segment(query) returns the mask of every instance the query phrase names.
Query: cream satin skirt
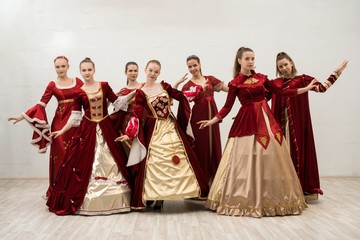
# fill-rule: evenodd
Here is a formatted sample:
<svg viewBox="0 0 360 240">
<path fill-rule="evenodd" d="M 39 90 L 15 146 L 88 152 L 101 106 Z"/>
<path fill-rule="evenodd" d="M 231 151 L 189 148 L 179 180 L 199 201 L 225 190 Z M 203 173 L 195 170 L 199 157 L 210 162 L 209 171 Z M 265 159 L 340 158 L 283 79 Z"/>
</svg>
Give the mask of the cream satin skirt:
<svg viewBox="0 0 360 240">
<path fill-rule="evenodd" d="M 183 144 L 180 138 L 172 119 L 170 117 L 165 120 L 157 120 L 151 141 L 148 148 L 143 195 L 143 202 L 150 200 L 171 200 L 200 197 L 200 188 L 193 170 L 190 163 Z M 177 164 L 172 161 L 172 157 L 176 155 L 180 158 L 180 162 Z"/>
<path fill-rule="evenodd" d="M 255 217 L 300 214 L 306 207 L 306 205 L 299 180 L 294 169 L 286 142 L 284 140 L 281 145 L 275 140 L 269 127 L 268 118 L 264 112 L 267 125 L 271 140 L 266 150 L 255 140 L 255 135 L 242 137 L 229 138 L 227 143 L 217 172 L 210 190 L 209 197 L 205 204 L 206 207 L 216 211 L 219 214 L 238 216 L 248 216 Z"/>
<path fill-rule="evenodd" d="M 96 140 L 95 155 L 93 164 L 91 177 L 83 203 L 76 213 L 76 214 L 87 215 L 104 215 L 122 212 L 126 212 L 130 211 L 130 205 L 131 191 L 116 164 L 105 140 L 102 134 L 102 132 L 99 126 L 97 126 L 96 133 Z"/>
</svg>

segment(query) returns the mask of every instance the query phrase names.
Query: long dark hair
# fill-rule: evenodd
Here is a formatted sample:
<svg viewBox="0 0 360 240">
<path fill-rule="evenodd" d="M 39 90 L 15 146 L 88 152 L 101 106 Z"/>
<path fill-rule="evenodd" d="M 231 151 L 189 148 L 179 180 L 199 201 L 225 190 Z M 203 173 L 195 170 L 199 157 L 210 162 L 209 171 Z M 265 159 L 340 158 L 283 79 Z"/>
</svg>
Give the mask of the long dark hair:
<svg viewBox="0 0 360 240">
<path fill-rule="evenodd" d="M 234 64 L 233 75 L 234 78 L 239 74 L 241 70 L 241 66 L 238 61 L 238 59 L 241 59 L 244 52 L 253 52 L 253 50 L 249 48 L 245 47 L 240 47 L 237 51 Z"/>
<path fill-rule="evenodd" d="M 125 66 L 125 74 L 127 72 L 128 68 L 130 65 L 135 65 L 138 69 L 138 64 L 136 62 L 130 61 L 131 62 L 127 62 Z M 128 85 L 129 81 L 127 78 L 127 83 Z"/>
<path fill-rule="evenodd" d="M 187 62 L 191 60 L 195 60 L 196 61 L 200 64 L 202 64 L 200 62 L 200 58 L 198 56 L 194 55 L 189 55 L 191 56 L 187 57 L 186 62 Z M 202 70 L 200 67 L 200 72 L 202 76 Z"/>
</svg>

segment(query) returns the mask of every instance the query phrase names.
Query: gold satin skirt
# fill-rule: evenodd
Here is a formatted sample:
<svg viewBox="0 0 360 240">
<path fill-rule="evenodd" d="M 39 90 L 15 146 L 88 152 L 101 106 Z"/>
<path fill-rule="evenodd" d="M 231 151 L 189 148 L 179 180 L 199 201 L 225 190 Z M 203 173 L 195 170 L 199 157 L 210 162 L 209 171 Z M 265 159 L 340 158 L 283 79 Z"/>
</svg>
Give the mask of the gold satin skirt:
<svg viewBox="0 0 360 240">
<path fill-rule="evenodd" d="M 270 142 L 266 150 L 255 140 L 255 135 L 233 138 L 229 138 L 227 143 L 209 194 L 208 199 L 205 204 L 206 207 L 216 211 L 218 214 L 222 214 L 236 216 L 246 216 L 255 217 L 300 214 L 306 207 L 305 201 L 302 191 L 301 186 L 292 163 L 288 148 L 284 140 L 281 146 L 275 139 L 269 127 L 268 119 L 264 111 L 267 126 L 270 136 Z"/>
<path fill-rule="evenodd" d="M 94 162 L 93 163 L 91 177 L 83 203 L 76 213 L 76 214 L 87 215 L 104 215 L 122 212 L 130 212 L 130 205 L 131 191 L 124 177 L 123 177 L 116 164 L 101 131 L 99 125 L 97 125 L 96 134 L 96 142 Z"/>
<path fill-rule="evenodd" d="M 164 120 L 157 120 L 151 141 L 148 148 L 147 159 L 145 173 L 143 195 L 143 202 L 150 200 L 173 200 L 189 198 L 195 198 L 200 196 L 200 189 L 195 175 L 188 158 L 183 144 L 179 136 L 172 119 L 170 117 Z M 180 158 L 180 162 L 177 164 L 172 161 L 174 154 Z"/>
</svg>

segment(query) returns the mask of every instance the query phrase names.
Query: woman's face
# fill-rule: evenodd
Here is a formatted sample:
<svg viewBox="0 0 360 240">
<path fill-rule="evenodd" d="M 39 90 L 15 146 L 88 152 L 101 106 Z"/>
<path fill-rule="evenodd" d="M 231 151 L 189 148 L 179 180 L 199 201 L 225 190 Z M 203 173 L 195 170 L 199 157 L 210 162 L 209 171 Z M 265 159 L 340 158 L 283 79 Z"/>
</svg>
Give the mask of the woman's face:
<svg viewBox="0 0 360 240">
<path fill-rule="evenodd" d="M 247 52 L 243 52 L 242 57 L 238 59 L 238 61 L 241 66 L 241 70 L 248 71 L 249 71 L 253 70 L 255 61 L 254 53 L 250 51 L 245 51 Z"/>
<path fill-rule="evenodd" d="M 136 80 L 138 76 L 138 66 L 134 65 L 129 65 L 127 68 L 126 72 L 125 73 L 127 77 L 128 80 L 131 81 L 136 81 Z"/>
<path fill-rule="evenodd" d="M 201 75 L 201 65 L 198 61 L 194 59 L 189 59 L 191 60 L 187 61 L 187 64 L 189 72 L 194 76 Z"/>
<path fill-rule="evenodd" d="M 54 62 L 54 66 L 57 74 L 59 78 L 65 77 L 67 76 L 67 72 L 69 68 L 68 61 L 63 58 L 59 58 Z"/>
<path fill-rule="evenodd" d="M 160 66 L 158 64 L 151 62 L 151 64 L 150 62 L 145 70 L 146 76 L 147 76 L 147 80 L 156 81 L 158 77 L 160 74 Z"/>
<path fill-rule="evenodd" d="M 291 77 L 292 73 L 293 64 L 289 59 L 285 58 L 284 58 L 277 61 L 277 66 L 278 70 L 283 76 L 288 78 Z"/>
<path fill-rule="evenodd" d="M 94 75 L 95 71 L 93 64 L 89 62 L 85 62 L 80 65 L 80 71 L 82 76 L 85 81 L 93 80 Z"/>
</svg>

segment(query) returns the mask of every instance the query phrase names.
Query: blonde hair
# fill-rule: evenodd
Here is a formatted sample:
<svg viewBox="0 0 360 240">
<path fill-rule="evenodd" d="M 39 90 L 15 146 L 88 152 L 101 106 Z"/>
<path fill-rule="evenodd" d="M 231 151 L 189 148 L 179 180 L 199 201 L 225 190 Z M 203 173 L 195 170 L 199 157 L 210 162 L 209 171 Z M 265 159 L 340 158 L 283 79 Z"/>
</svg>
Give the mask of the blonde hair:
<svg viewBox="0 0 360 240">
<path fill-rule="evenodd" d="M 152 59 L 154 60 L 150 60 L 146 65 L 146 69 L 150 63 L 154 63 L 158 65 L 160 68 L 161 70 L 161 64 L 158 60 Z"/>
<path fill-rule="evenodd" d="M 55 60 L 61 59 L 65 59 L 68 64 L 69 62 L 68 58 L 63 55 L 60 55 L 58 56 L 54 59 L 54 63 L 57 61 Z"/>
</svg>

